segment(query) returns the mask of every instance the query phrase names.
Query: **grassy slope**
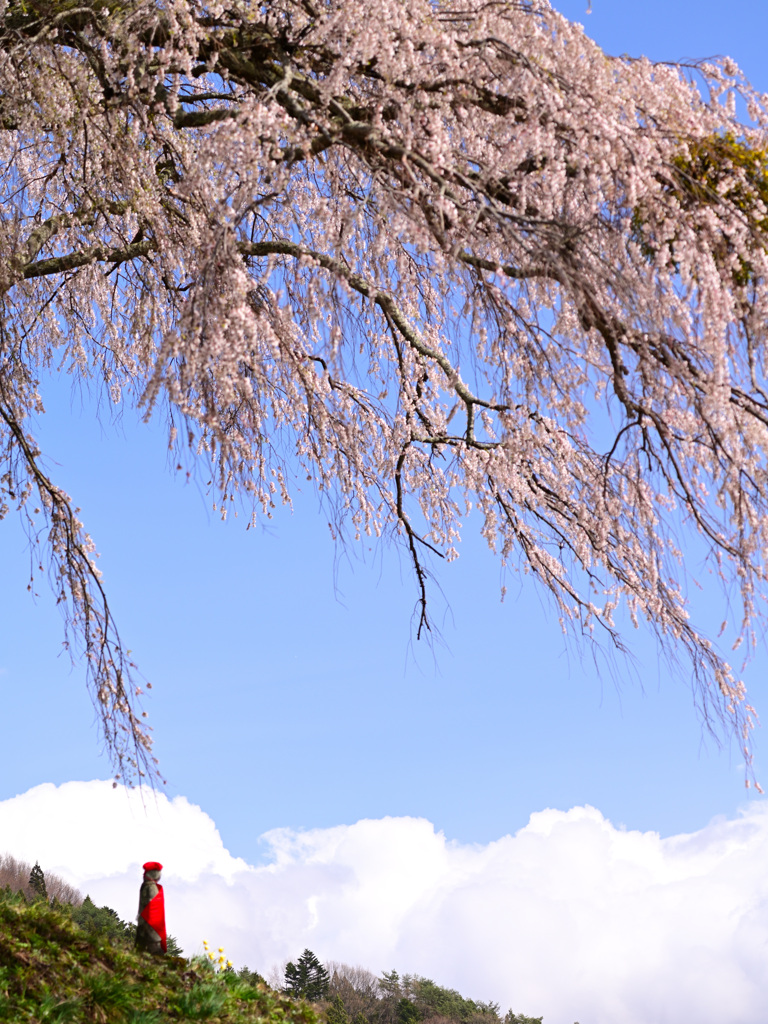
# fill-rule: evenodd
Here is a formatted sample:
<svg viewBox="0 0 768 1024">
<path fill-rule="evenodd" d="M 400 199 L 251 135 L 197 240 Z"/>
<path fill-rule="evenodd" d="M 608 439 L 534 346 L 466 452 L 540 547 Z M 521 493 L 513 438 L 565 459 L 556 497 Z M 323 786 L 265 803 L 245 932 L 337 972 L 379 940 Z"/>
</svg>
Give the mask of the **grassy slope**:
<svg viewBox="0 0 768 1024">
<path fill-rule="evenodd" d="M 0 1021 L 15 1024 L 53 1022 L 77 1024 L 159 1024 L 204 1020 L 232 1024 L 319 1024 L 313 1009 L 261 986 L 246 985 L 232 973 L 217 974 L 203 959 L 157 958 L 89 936 L 70 920 L 65 911 L 50 908 L 44 903 L 29 904 L 0 892 Z"/>
</svg>

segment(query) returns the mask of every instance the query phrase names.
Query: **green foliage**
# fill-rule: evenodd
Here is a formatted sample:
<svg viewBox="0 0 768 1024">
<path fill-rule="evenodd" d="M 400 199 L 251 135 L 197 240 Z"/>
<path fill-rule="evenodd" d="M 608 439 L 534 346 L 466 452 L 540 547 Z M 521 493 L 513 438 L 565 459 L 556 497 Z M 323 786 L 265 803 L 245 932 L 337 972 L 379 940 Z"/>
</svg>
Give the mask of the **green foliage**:
<svg viewBox="0 0 768 1024">
<path fill-rule="evenodd" d="M 755 248 L 765 250 L 768 240 L 768 150 L 750 146 L 729 132 L 686 144 L 684 152 L 673 158 L 669 173 L 661 182 L 664 192 L 685 210 L 690 212 L 695 225 L 695 213 L 703 207 L 730 204 L 738 210 L 751 229 Z M 656 231 L 645 209 L 641 205 L 632 212 L 631 222 L 632 234 L 647 259 L 652 263 L 666 243 L 671 265 L 677 266 L 674 255 L 675 239 L 668 239 L 660 245 L 656 238 Z M 728 266 L 735 286 L 745 287 L 754 277 L 754 267 L 739 254 L 736 267 L 731 267 L 732 246 L 724 232 L 722 238 L 712 251 L 720 266 Z"/>
<path fill-rule="evenodd" d="M 505 1015 L 504 1024 L 542 1024 L 543 1017 L 534 1018 L 521 1014 L 515 1014 L 511 1010 Z"/>
<path fill-rule="evenodd" d="M 15 1024 L 25 1021 L 47 1024 L 173 1024 L 214 1019 L 221 1024 L 319 1024 L 314 1010 L 264 986 L 257 987 L 232 972 L 217 972 L 205 960 L 157 957 L 135 951 L 127 943 L 110 941 L 109 933 L 79 926 L 68 909 L 52 907 L 41 900 L 27 902 L 21 895 L 0 889 L 0 1023 Z M 98 920 L 93 903 L 86 913 L 87 922 Z"/>
<path fill-rule="evenodd" d="M 227 998 L 227 989 L 221 985 L 212 980 L 209 984 L 199 985 L 190 991 L 182 993 L 176 1001 L 175 1008 L 180 1015 L 190 1020 L 204 1020 L 220 1015 Z"/>
<path fill-rule="evenodd" d="M 349 1017 L 343 1002 L 341 995 L 337 994 L 332 1001 L 326 1012 L 326 1018 L 327 1024 L 349 1024 Z"/>
<path fill-rule="evenodd" d="M 114 910 L 106 906 L 96 907 L 88 895 L 80 906 L 72 908 L 71 913 L 72 920 L 91 936 L 98 936 L 111 942 L 133 945 L 135 941 L 136 928 L 135 924 L 122 920 Z M 172 957 L 179 957 L 183 955 L 183 950 L 174 936 L 170 935 L 167 938 L 167 956 Z"/>
<path fill-rule="evenodd" d="M 110 942 L 128 944 L 132 943 L 135 932 L 135 926 L 123 921 L 115 911 L 105 906 L 98 908 L 87 895 L 84 901 L 79 907 L 73 907 L 70 913 L 72 920 L 90 936 L 94 937 L 98 936 Z"/>
<path fill-rule="evenodd" d="M 380 990 L 384 998 L 399 998 L 401 994 L 401 986 L 399 974 L 396 970 L 388 972 L 383 972 L 379 984 Z"/>
<path fill-rule="evenodd" d="M 39 863 L 36 861 L 30 873 L 29 882 L 30 893 L 34 899 L 42 899 L 47 900 L 47 895 L 45 877 L 44 873 L 40 867 Z"/>
<path fill-rule="evenodd" d="M 379 983 L 383 1011 L 377 1015 L 382 1024 L 409 1024 L 438 1017 L 462 1024 L 500 1024 L 499 1004 L 481 1002 L 465 998 L 459 992 L 438 985 L 430 979 L 414 975 L 405 975 L 401 978 L 396 971 L 383 973 Z"/>
<path fill-rule="evenodd" d="M 237 973 L 237 978 L 246 983 L 255 986 L 259 984 L 266 985 L 266 981 L 258 972 L 250 970 L 247 966 L 243 966 Z"/>
<path fill-rule="evenodd" d="M 411 997 L 419 1013 L 419 1018 L 401 1018 L 404 1024 L 410 1024 L 410 1020 L 436 1016 L 441 1016 L 463 1023 L 485 1017 L 491 1020 L 498 1020 L 498 1005 L 491 1003 L 481 1003 L 461 996 L 458 991 L 441 987 L 429 979 L 418 976 L 410 979 Z"/>
<path fill-rule="evenodd" d="M 289 962 L 285 970 L 285 991 L 297 998 L 303 998 L 315 1002 L 323 999 L 327 993 L 330 982 L 328 971 L 319 961 L 312 951 L 306 948 L 296 964 Z"/>
<path fill-rule="evenodd" d="M 724 199 L 729 200 L 763 232 L 768 231 L 768 153 L 763 149 L 755 149 L 730 133 L 711 136 L 688 146 L 688 153 L 677 157 L 673 160 L 675 171 L 671 189 L 685 206 L 718 204 Z"/>
<path fill-rule="evenodd" d="M 95 1016 L 106 1020 L 123 1019 L 134 1004 L 136 998 L 135 985 L 127 982 L 122 978 L 101 971 L 83 979 L 83 983 L 87 991 L 86 1003 L 94 1012 Z"/>
<path fill-rule="evenodd" d="M 416 1024 L 422 1019 L 423 1015 L 421 1009 L 407 997 L 403 997 L 398 1001 L 397 1008 L 397 1018 L 398 1024 Z"/>
<path fill-rule="evenodd" d="M 40 1001 L 37 1013 L 37 1017 L 41 1024 L 71 1024 L 76 1024 L 81 1018 L 83 1010 L 83 999 L 77 997 L 70 999 L 61 999 L 57 996 L 49 993 L 43 996 Z"/>
</svg>

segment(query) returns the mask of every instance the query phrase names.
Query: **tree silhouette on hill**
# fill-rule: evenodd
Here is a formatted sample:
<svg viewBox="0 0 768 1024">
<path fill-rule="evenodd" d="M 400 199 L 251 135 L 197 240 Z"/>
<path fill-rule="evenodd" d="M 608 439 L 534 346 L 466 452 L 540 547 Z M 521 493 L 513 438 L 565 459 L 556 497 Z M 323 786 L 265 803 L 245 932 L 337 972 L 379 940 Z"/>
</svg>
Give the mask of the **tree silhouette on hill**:
<svg viewBox="0 0 768 1024">
<path fill-rule="evenodd" d="M 296 964 L 289 962 L 285 969 L 285 991 L 297 998 L 303 998 L 315 1002 L 323 999 L 327 993 L 330 981 L 328 972 L 311 950 L 306 948 Z"/>
<path fill-rule="evenodd" d="M 47 900 L 47 893 L 45 875 L 38 862 L 36 861 L 34 866 L 31 871 L 29 877 L 29 885 L 33 898 Z"/>
</svg>

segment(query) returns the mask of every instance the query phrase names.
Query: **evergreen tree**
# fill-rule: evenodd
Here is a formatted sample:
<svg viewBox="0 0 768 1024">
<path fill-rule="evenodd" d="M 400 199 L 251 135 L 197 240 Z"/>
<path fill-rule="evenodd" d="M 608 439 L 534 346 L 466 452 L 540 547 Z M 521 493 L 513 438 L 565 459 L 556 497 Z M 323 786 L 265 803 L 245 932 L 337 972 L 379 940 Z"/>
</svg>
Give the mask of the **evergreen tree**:
<svg viewBox="0 0 768 1024">
<path fill-rule="evenodd" d="M 398 1001 L 397 1012 L 397 1016 L 398 1024 L 417 1024 L 423 1017 L 422 1011 L 412 1000 L 407 997 L 403 997 Z"/>
<path fill-rule="evenodd" d="M 42 899 L 47 901 L 47 893 L 46 889 L 45 876 L 37 861 L 31 871 L 29 878 L 29 883 L 30 893 L 33 899 Z"/>
<path fill-rule="evenodd" d="M 383 972 L 379 983 L 379 987 L 384 998 L 394 998 L 399 999 L 402 994 L 399 973 L 395 970 L 388 972 Z"/>
<path fill-rule="evenodd" d="M 342 999 L 341 995 L 337 994 L 332 1001 L 326 1013 L 327 1024 L 349 1024 L 349 1017 Z"/>
<path fill-rule="evenodd" d="M 306 948 L 296 964 L 289 962 L 285 970 L 285 991 L 297 998 L 304 998 L 312 1002 L 321 1000 L 327 993 L 330 982 L 330 978 L 328 972 L 312 951 Z"/>
<path fill-rule="evenodd" d="M 72 920 L 82 928 L 90 936 L 100 935 L 112 943 L 130 943 L 133 939 L 135 926 L 121 919 L 115 910 L 105 906 L 98 909 L 88 895 L 79 907 L 72 908 Z"/>
<path fill-rule="evenodd" d="M 243 966 L 237 973 L 238 978 L 242 981 L 254 987 L 259 984 L 266 984 L 265 979 L 256 971 L 251 971 L 247 966 Z"/>
</svg>

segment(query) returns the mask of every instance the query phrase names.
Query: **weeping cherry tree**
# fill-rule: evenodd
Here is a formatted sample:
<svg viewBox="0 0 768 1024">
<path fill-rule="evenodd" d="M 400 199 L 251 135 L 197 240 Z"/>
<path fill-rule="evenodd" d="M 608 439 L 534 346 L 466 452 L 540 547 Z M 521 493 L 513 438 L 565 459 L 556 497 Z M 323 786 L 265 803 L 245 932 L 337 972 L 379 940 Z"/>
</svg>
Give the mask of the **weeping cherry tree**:
<svg viewBox="0 0 768 1024">
<path fill-rule="evenodd" d="M 743 685 L 714 640 L 691 617 L 683 547 L 692 542 L 737 610 L 736 638 L 748 652 L 765 617 L 768 455 L 768 172 L 766 103 L 729 59 L 682 66 L 609 55 L 542 0 L 5 0 L 0 18 L 0 514 L 19 513 L 64 611 L 68 642 L 84 666 L 118 777 L 158 776 L 140 696 L 76 502 L 58 486 L 34 437 L 33 419 L 44 411 L 44 374 L 59 372 L 165 423 L 177 458 L 204 465 L 217 510 L 245 501 L 255 520 L 289 501 L 297 480 L 312 479 L 341 539 L 379 538 L 403 546 L 413 568 L 416 633 L 429 631 L 429 572 L 456 557 L 461 527 L 470 512 L 508 572 L 528 573 L 549 595 L 562 629 L 622 647 L 624 619 L 649 624 L 665 650 L 686 665 L 705 720 L 734 729 L 748 761 L 752 713 Z"/>
</svg>

